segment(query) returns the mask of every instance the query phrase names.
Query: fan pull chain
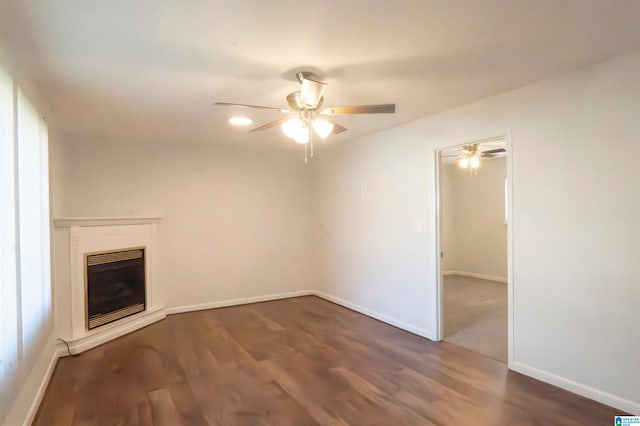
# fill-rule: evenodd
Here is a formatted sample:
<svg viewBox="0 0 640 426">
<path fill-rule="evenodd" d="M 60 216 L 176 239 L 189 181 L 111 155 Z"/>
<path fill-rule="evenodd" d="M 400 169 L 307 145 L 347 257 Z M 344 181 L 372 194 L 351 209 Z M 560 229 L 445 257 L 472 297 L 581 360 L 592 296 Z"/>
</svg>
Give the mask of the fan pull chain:
<svg viewBox="0 0 640 426">
<path fill-rule="evenodd" d="M 311 130 L 311 128 L 309 128 L 309 132 L 310 148 L 310 157 L 313 158 L 314 154 L 313 148 L 313 144 L 314 140 L 313 133 Z"/>
<path fill-rule="evenodd" d="M 307 144 L 304 145 L 305 151 L 305 163 L 308 163 L 308 149 Z"/>
</svg>

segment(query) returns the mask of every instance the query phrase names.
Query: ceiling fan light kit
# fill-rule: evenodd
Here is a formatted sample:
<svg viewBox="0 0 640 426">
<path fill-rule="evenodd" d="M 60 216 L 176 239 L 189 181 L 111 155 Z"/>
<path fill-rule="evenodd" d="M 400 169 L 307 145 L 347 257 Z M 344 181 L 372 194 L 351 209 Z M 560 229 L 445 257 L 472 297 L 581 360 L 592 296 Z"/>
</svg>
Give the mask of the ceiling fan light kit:
<svg viewBox="0 0 640 426">
<path fill-rule="evenodd" d="M 332 132 L 334 127 L 333 123 L 330 122 L 321 118 L 316 118 L 313 122 L 313 127 L 315 131 L 322 140 L 326 139 Z"/>
<path fill-rule="evenodd" d="M 472 174 L 477 175 L 477 170 L 480 166 L 481 158 L 491 158 L 499 155 L 507 150 L 504 148 L 499 148 L 483 151 L 478 150 L 479 144 L 474 144 L 470 145 L 466 145 L 462 147 L 462 153 L 457 155 L 446 155 L 443 157 L 457 157 L 456 164 L 463 169 L 469 169 Z"/>
<path fill-rule="evenodd" d="M 265 130 L 280 125 L 283 133 L 297 143 L 305 145 L 305 163 L 313 156 L 313 145 L 314 133 L 324 141 L 331 133 L 340 133 L 348 129 L 326 118 L 319 117 L 319 115 L 327 116 L 336 115 L 386 113 L 395 113 L 395 104 L 344 106 L 321 108 L 324 100 L 323 95 L 327 87 L 326 83 L 320 81 L 310 72 L 305 71 L 295 74 L 301 85 L 301 90 L 289 94 L 286 98 L 290 109 L 283 109 L 272 107 L 222 102 L 215 102 L 213 105 L 273 110 L 288 114 L 296 114 L 292 117 L 281 119 L 268 123 L 252 130 L 257 131 Z"/>
<path fill-rule="evenodd" d="M 480 160 L 478 156 L 474 155 L 472 156 L 467 156 L 461 159 L 458 163 L 458 165 L 462 168 L 466 168 L 477 169 L 480 165 Z"/>
</svg>

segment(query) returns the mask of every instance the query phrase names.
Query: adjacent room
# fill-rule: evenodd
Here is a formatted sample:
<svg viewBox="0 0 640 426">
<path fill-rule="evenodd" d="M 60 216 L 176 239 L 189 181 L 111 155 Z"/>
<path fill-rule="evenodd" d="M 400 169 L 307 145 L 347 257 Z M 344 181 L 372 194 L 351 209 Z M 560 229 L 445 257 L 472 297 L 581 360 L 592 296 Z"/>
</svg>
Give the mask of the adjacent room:
<svg viewBox="0 0 640 426">
<path fill-rule="evenodd" d="M 639 226 L 640 139 L 640 3 L 632 0 L 601 0 L 364 1 L 137 1 L 7 0 L 0 2 L 0 425 L 284 425 L 613 424 L 616 416 L 640 416 Z"/>
<path fill-rule="evenodd" d="M 441 304 L 444 340 L 506 363 L 508 356 L 508 248 L 507 240 L 508 194 L 506 143 L 504 139 L 469 144 L 441 151 L 440 157 L 441 267 L 442 274 L 441 291 Z"/>
</svg>

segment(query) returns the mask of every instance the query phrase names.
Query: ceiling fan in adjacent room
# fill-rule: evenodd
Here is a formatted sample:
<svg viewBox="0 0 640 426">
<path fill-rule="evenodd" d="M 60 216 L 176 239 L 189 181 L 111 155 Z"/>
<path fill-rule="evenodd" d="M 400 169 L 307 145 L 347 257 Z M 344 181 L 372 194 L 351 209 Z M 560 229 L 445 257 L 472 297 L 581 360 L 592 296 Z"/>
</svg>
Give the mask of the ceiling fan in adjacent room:
<svg viewBox="0 0 640 426">
<path fill-rule="evenodd" d="M 252 132 L 266 130 L 280 125 L 284 134 L 296 142 L 305 145 L 305 162 L 309 157 L 313 157 L 313 144 L 314 134 L 324 140 L 332 133 L 340 133 L 348 129 L 327 118 L 334 115 L 395 113 L 395 104 L 364 105 L 323 107 L 323 95 L 327 85 L 310 72 L 304 71 L 295 74 L 301 86 L 301 90 L 290 93 L 286 98 L 290 109 L 284 109 L 273 107 L 223 102 L 215 102 L 214 105 L 236 107 L 273 110 L 289 115 L 253 129 Z"/>
<path fill-rule="evenodd" d="M 476 171 L 480 165 L 480 158 L 490 158 L 498 156 L 501 154 L 506 152 L 506 148 L 499 148 L 482 151 L 479 150 L 480 143 L 465 145 L 460 148 L 462 152 L 452 155 L 443 155 L 443 157 L 453 157 L 458 159 L 456 161 L 459 167 Z"/>
</svg>

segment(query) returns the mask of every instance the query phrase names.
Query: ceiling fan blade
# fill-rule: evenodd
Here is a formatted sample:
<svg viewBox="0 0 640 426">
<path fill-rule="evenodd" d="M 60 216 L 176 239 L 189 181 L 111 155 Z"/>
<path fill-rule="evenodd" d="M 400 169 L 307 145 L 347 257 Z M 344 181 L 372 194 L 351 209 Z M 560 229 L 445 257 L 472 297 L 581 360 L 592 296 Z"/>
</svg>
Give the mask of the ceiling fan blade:
<svg viewBox="0 0 640 426">
<path fill-rule="evenodd" d="M 337 134 L 341 133 L 349 129 L 333 121 L 324 119 L 325 120 L 330 122 L 333 124 L 333 128 L 332 133 Z"/>
<path fill-rule="evenodd" d="M 480 152 L 481 155 L 485 156 L 493 154 L 497 154 L 502 152 L 506 152 L 506 149 L 502 148 L 498 148 L 498 149 L 489 150 Z"/>
<path fill-rule="evenodd" d="M 239 107 L 246 108 L 261 109 L 274 110 L 282 112 L 290 112 L 290 111 L 283 109 L 281 109 L 276 107 L 272 107 L 253 105 L 243 104 L 233 103 L 219 102 L 215 102 L 214 105 L 222 106 Z"/>
<path fill-rule="evenodd" d="M 279 125 L 283 123 L 289 119 L 289 117 L 285 117 L 268 123 L 256 128 L 252 129 L 250 132 L 260 131 L 268 129 Z"/>
<path fill-rule="evenodd" d="M 300 93 L 300 99 L 302 103 L 306 106 L 310 108 L 316 108 L 319 104 L 322 98 L 323 93 L 326 89 L 327 84 L 323 82 L 305 78 L 303 78 L 301 82 L 302 86 Z"/>
<path fill-rule="evenodd" d="M 346 106 L 342 106 L 328 107 L 319 112 L 322 114 L 329 115 L 361 114 L 389 113 L 395 113 L 395 104 L 381 104 L 377 105 L 366 105 Z"/>
</svg>

